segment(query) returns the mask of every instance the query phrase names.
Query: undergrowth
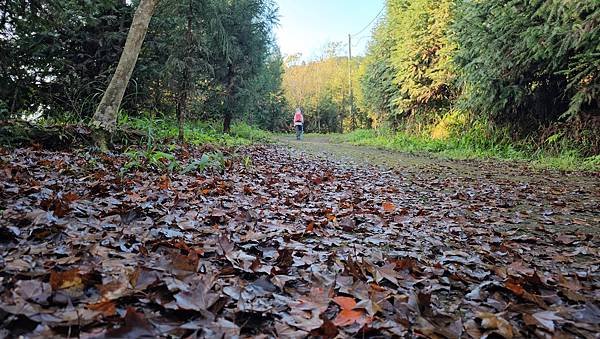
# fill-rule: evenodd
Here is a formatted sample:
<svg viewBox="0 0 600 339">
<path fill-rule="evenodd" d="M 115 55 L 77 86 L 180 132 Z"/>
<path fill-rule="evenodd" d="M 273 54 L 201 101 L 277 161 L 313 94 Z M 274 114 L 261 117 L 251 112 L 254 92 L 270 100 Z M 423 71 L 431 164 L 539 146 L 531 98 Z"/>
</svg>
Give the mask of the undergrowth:
<svg viewBox="0 0 600 339">
<path fill-rule="evenodd" d="M 251 159 L 239 155 L 234 151 L 237 147 L 259 142 L 271 142 L 271 134 L 244 123 L 236 123 L 231 126 L 230 133 L 223 133 L 222 125 L 216 122 L 189 121 L 185 124 L 184 133 L 184 139 L 186 143 L 195 146 L 212 145 L 220 148 L 232 150 L 232 153 L 224 153 L 220 150 L 206 151 L 197 159 L 189 159 L 189 161 L 181 161 L 174 155 L 177 149 L 178 129 L 176 121 L 172 119 L 146 116 L 138 117 L 132 117 L 123 114 L 119 120 L 120 128 L 138 130 L 143 134 L 142 141 L 128 149 L 124 154 L 128 159 L 122 169 L 121 174 L 129 173 L 137 170 L 150 168 L 154 170 L 186 174 L 192 172 L 214 171 L 221 172 L 233 161 L 241 163 L 245 168 L 252 165 Z"/>
<path fill-rule="evenodd" d="M 195 146 L 207 144 L 211 144 L 227 146 L 235 146 L 246 145 L 258 142 L 267 142 L 271 141 L 271 134 L 242 122 L 234 123 L 231 127 L 230 133 L 223 133 L 223 129 L 221 124 L 216 122 L 190 121 L 185 124 L 184 131 L 184 138 L 185 142 Z M 140 131 L 145 134 L 145 143 L 154 143 L 158 141 L 173 141 L 177 139 L 178 133 L 178 129 L 176 121 L 172 119 L 156 117 L 132 117 L 125 115 L 120 115 L 119 124 L 123 127 L 129 127 Z"/>
</svg>

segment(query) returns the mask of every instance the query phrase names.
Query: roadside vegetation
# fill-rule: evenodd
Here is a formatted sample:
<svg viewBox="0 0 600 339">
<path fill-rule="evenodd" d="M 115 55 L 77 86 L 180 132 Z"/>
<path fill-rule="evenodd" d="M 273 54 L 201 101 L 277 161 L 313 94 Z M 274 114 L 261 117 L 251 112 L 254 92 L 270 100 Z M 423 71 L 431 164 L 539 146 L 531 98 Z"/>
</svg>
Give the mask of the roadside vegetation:
<svg viewBox="0 0 600 339">
<path fill-rule="evenodd" d="M 394 132 L 389 130 L 362 129 L 343 134 L 328 134 L 329 139 L 333 142 L 373 147 L 382 149 L 421 154 L 426 153 L 451 159 L 490 159 L 526 162 L 537 168 L 548 168 L 564 170 L 600 171 L 600 156 L 584 156 L 582 151 L 577 149 L 568 139 L 548 139 L 541 145 L 537 145 L 531 140 L 524 140 L 516 143 L 500 133 L 485 137 L 464 133 L 443 139 L 435 139 L 427 135 L 416 135 L 401 131 Z"/>
<path fill-rule="evenodd" d="M 344 43 L 332 43 L 326 46 L 321 57 L 310 62 L 302 62 L 300 56 L 287 57 L 283 83 L 288 103 L 306 108 L 307 131 L 349 133 L 335 139 L 405 151 L 426 151 L 454 157 L 477 157 L 527 160 L 539 165 L 569 169 L 597 169 L 600 146 L 600 67 L 598 60 L 600 33 L 600 3 L 592 0 L 569 2 L 557 0 L 532 2 L 495 0 L 482 2 L 459 0 L 388 0 L 375 26 L 366 56 L 347 60 Z"/>
</svg>

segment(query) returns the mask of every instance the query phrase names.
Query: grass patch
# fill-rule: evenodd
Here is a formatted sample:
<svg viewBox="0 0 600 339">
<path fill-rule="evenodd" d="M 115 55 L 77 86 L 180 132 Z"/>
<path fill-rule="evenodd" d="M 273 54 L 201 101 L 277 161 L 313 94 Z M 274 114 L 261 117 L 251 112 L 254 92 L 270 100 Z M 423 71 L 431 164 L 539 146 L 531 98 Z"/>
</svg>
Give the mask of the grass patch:
<svg viewBox="0 0 600 339">
<path fill-rule="evenodd" d="M 443 139 L 439 138 L 433 138 L 427 135 L 413 135 L 402 131 L 393 133 L 385 130 L 356 130 L 346 134 L 330 134 L 330 141 L 335 142 L 366 146 L 411 153 L 428 153 L 452 159 L 496 159 L 516 161 L 525 161 L 538 168 L 550 168 L 562 170 L 600 171 L 600 155 L 589 157 L 583 157 L 579 151 L 570 147 L 566 142 L 560 145 L 552 144 L 537 146 L 524 142 L 517 145 L 510 142 L 507 137 L 501 134 L 493 135 L 482 135 L 480 131 L 468 131 L 459 135 L 451 135 Z"/>
</svg>

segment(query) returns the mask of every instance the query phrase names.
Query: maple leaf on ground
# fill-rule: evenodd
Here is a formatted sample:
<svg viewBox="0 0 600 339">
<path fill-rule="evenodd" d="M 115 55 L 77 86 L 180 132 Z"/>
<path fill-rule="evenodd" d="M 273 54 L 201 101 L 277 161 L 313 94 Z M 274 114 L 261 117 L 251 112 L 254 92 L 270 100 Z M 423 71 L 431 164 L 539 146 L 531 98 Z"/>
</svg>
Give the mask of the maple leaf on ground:
<svg viewBox="0 0 600 339">
<path fill-rule="evenodd" d="M 53 290 L 65 289 L 74 288 L 83 288 L 83 278 L 81 272 L 77 269 L 71 269 L 71 270 L 59 272 L 60 271 L 52 271 L 50 275 L 50 284 Z"/>
<path fill-rule="evenodd" d="M 579 281 L 576 276 L 574 278 L 570 279 L 567 278 L 562 275 L 559 276 L 559 281 L 558 281 L 560 286 L 568 289 L 571 291 L 576 292 L 582 289 L 583 289 L 583 287 Z"/>
<path fill-rule="evenodd" d="M 197 311 L 198 312 L 204 312 L 209 308 L 219 299 L 219 295 L 210 291 L 214 283 L 214 277 L 203 277 L 202 280 L 196 280 L 188 290 L 182 290 L 173 296 L 175 301 L 165 305 L 166 308 L 180 309 Z"/>
<path fill-rule="evenodd" d="M 20 149 L 3 153 L 0 163 L 0 184 L 0 328 L 0 337 L 54 337 L 76 335 L 96 337 L 111 333 L 118 337 L 199 336 L 220 338 L 241 336 L 320 337 L 405 337 L 416 335 L 435 337 L 566 336 L 594 337 L 600 330 L 600 311 L 595 304 L 600 274 L 596 271 L 599 243 L 592 226 L 599 222 L 587 212 L 598 200 L 597 190 L 579 181 L 576 195 L 562 179 L 524 189 L 511 178 L 498 178 L 496 172 L 467 178 L 429 168 L 385 172 L 372 166 L 347 165 L 273 145 L 241 148 L 235 151 L 253 158 L 253 169 L 237 167 L 224 171 L 187 174 L 144 169 L 120 175 L 116 172 L 129 160 L 120 155 L 61 153 Z M 518 217 L 533 225 L 544 223 L 549 202 L 544 193 L 547 185 L 560 187 L 570 209 L 551 213 L 555 225 L 571 225 L 575 217 L 589 225 L 560 237 L 561 231 L 550 224 L 532 229 L 506 225 L 518 208 Z M 174 151 L 178 160 L 198 158 L 206 151 L 193 148 Z M 331 173 L 330 178 L 321 181 L 317 190 L 309 185 L 314 173 Z M 451 200 L 447 193 L 464 191 L 468 200 Z M 197 281 L 214 276 L 214 282 L 199 289 Z M 101 170 L 87 168 L 93 158 Z M 69 170 L 51 171 L 55 163 Z M 124 310 L 133 306 L 137 310 L 127 316 Z M 503 207 L 503 201 L 520 201 Z M 169 177 L 169 186 L 159 187 Z M 47 167 L 30 165 L 45 162 Z"/>
<path fill-rule="evenodd" d="M 340 306 L 341 310 L 333 321 L 336 326 L 341 327 L 351 325 L 355 323 L 360 323 L 364 324 L 366 321 L 365 312 L 361 309 L 354 309 L 357 304 L 354 298 L 346 297 L 342 296 L 338 296 L 333 298 L 334 302 Z"/>
<path fill-rule="evenodd" d="M 574 318 L 578 321 L 580 321 L 595 324 L 600 324 L 600 306 L 591 302 L 587 302 L 582 308 L 578 309 L 574 315 Z"/>
<path fill-rule="evenodd" d="M 162 175 L 159 180 L 158 187 L 163 190 L 168 190 L 171 184 L 171 181 L 168 175 Z"/>
<path fill-rule="evenodd" d="M 379 283 L 384 279 L 385 279 L 391 282 L 396 285 L 398 285 L 398 281 L 397 278 L 398 274 L 395 270 L 396 265 L 394 264 L 386 264 L 385 266 L 381 267 L 374 266 L 373 268 L 374 272 L 374 277 L 376 282 Z"/>
<path fill-rule="evenodd" d="M 275 327 L 277 333 L 279 337 L 284 338 L 305 338 L 308 334 L 308 332 L 303 330 L 299 330 L 292 327 L 284 323 L 278 322 L 276 322 Z"/>
<path fill-rule="evenodd" d="M 114 302 L 112 301 L 103 301 L 96 303 L 87 305 L 86 307 L 91 310 L 99 312 L 101 314 L 106 317 L 116 315 L 117 313 L 116 306 Z"/>
<path fill-rule="evenodd" d="M 310 221 L 307 225 L 305 232 L 310 233 L 312 233 L 314 230 L 314 221 Z"/>
<path fill-rule="evenodd" d="M 323 321 L 320 317 L 319 311 L 314 310 L 306 311 L 299 309 L 293 309 L 288 313 L 284 313 L 280 315 L 283 321 L 287 324 L 308 332 L 319 328 L 323 325 Z"/>
<path fill-rule="evenodd" d="M 196 253 L 192 252 L 187 255 L 183 255 L 176 253 L 172 254 L 172 267 L 178 270 L 192 272 L 197 272 L 199 264 L 199 257 Z"/>
<path fill-rule="evenodd" d="M 388 304 L 392 307 L 390 303 L 386 300 L 390 294 L 387 290 L 379 291 L 381 290 L 373 290 L 369 293 L 369 297 L 365 299 L 361 299 L 356 305 L 355 308 L 364 308 L 371 317 L 375 316 L 379 312 L 383 311 L 382 305 Z"/>
<path fill-rule="evenodd" d="M 508 274 L 518 276 L 530 276 L 534 274 L 535 273 L 534 269 L 531 268 L 525 263 L 521 260 L 516 260 L 518 261 L 514 261 L 511 265 L 509 265 L 507 270 Z"/>
<path fill-rule="evenodd" d="M 162 275 L 159 272 L 141 267 L 137 267 L 131 274 L 129 277 L 129 282 L 135 290 L 144 290 L 149 286 L 159 281 Z"/>
<path fill-rule="evenodd" d="M 37 280 L 18 280 L 15 285 L 15 293 L 21 296 L 24 300 L 32 301 L 38 304 L 43 305 L 48 303 L 48 300 L 52 293 L 52 289 L 50 284 Z"/>
<path fill-rule="evenodd" d="M 384 211 L 388 213 L 393 212 L 396 208 L 396 207 L 393 203 L 386 201 L 387 202 L 383 202 L 382 206 Z"/>
<path fill-rule="evenodd" d="M 334 302 L 339 305 L 342 309 L 346 309 L 350 310 L 354 308 L 357 304 L 354 298 L 342 296 L 338 296 L 334 298 L 333 297 Z"/>
<path fill-rule="evenodd" d="M 320 314 L 324 312 L 328 307 L 330 298 L 332 293 L 332 290 L 328 288 L 316 287 L 312 287 L 309 295 L 302 296 L 298 298 L 298 302 L 296 302 L 289 306 L 298 308 L 302 310 L 316 310 Z"/>
</svg>

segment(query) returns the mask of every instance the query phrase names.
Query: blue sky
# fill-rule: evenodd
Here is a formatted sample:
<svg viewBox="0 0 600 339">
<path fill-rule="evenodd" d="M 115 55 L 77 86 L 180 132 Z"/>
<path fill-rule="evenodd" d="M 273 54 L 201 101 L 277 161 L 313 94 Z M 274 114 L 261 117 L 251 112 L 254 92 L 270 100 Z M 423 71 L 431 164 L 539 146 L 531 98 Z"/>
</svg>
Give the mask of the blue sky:
<svg viewBox="0 0 600 339">
<path fill-rule="evenodd" d="M 329 42 L 342 41 L 344 45 L 344 50 L 347 50 L 347 35 L 357 33 L 367 25 L 380 11 L 384 7 L 385 0 L 276 0 L 280 10 L 280 20 L 279 25 L 275 30 L 282 53 L 289 54 L 302 53 L 304 59 L 312 59 L 321 55 L 322 47 Z M 367 29 L 352 39 L 352 55 L 364 54 L 373 24 Z"/>
</svg>

